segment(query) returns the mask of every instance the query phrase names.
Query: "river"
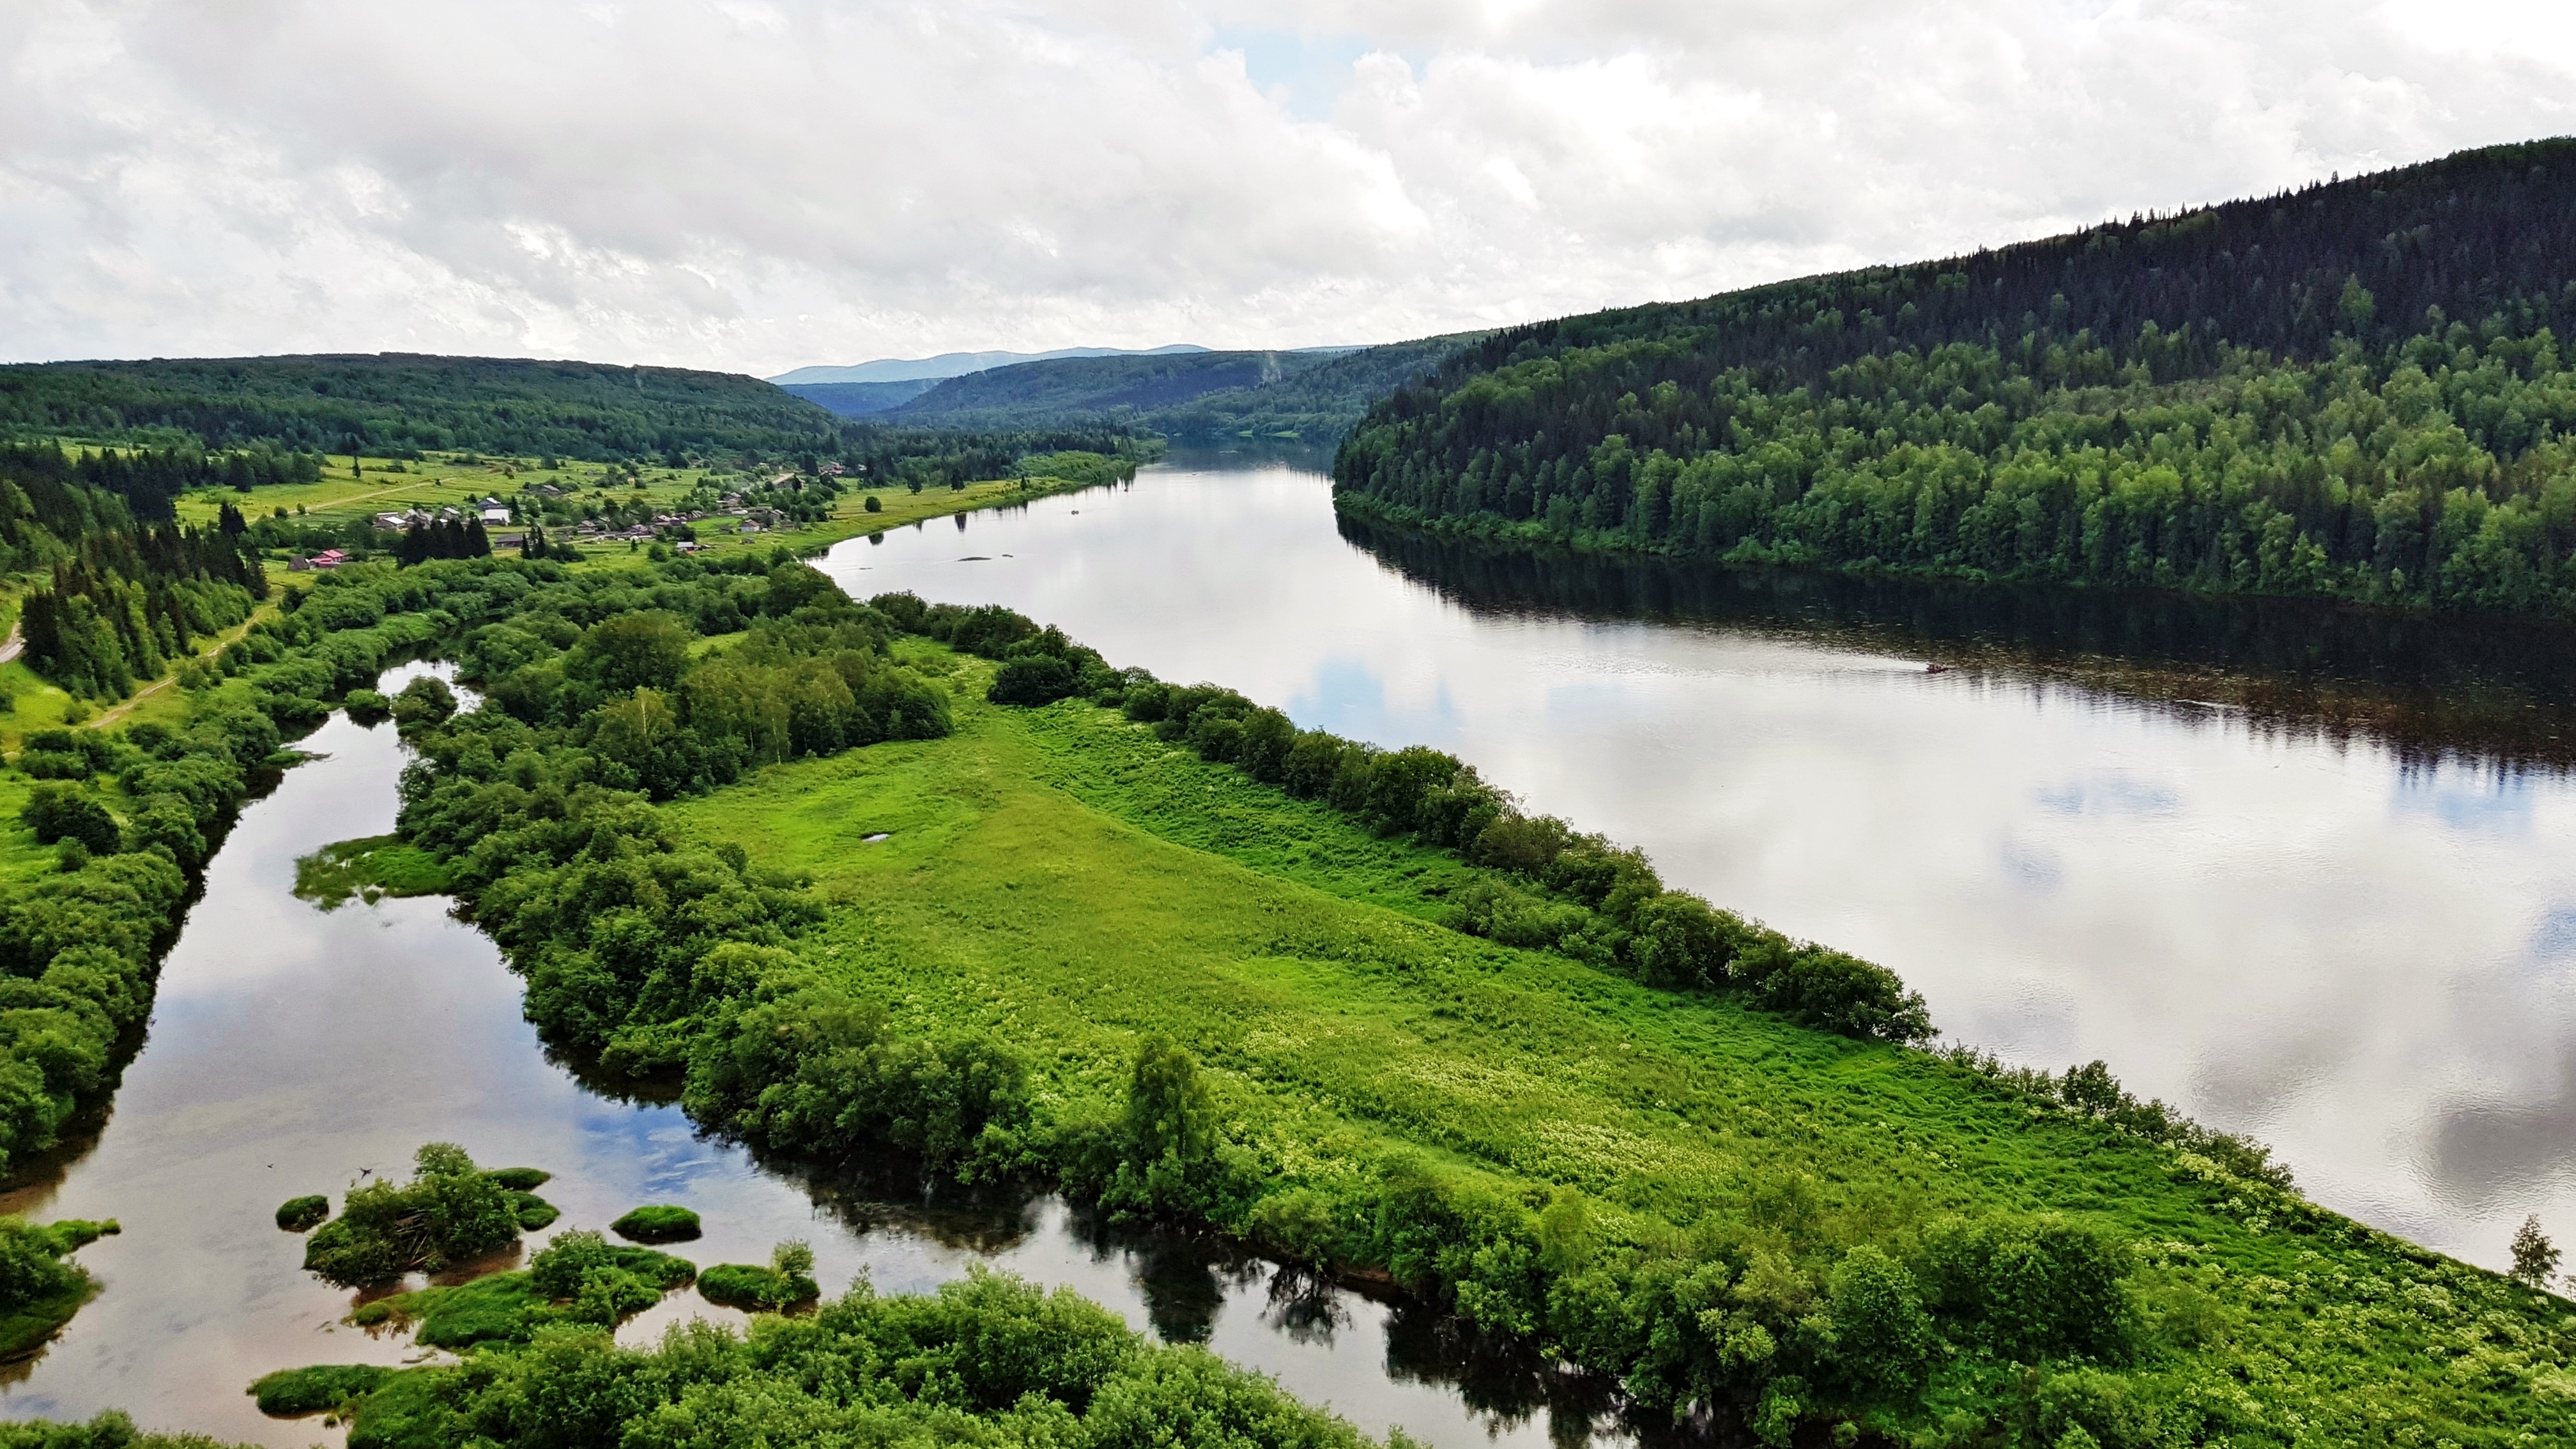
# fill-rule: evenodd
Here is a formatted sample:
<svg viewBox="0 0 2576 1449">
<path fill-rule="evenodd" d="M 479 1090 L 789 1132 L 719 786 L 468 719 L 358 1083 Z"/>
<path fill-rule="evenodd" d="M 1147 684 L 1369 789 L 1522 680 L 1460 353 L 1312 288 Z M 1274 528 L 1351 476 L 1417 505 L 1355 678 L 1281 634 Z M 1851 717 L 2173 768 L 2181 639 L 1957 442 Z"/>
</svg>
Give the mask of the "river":
<svg viewBox="0 0 2576 1449">
<path fill-rule="evenodd" d="M 2015 596 L 1475 554 L 1336 523 L 1325 481 L 1309 467 L 1174 460 L 1133 483 L 846 543 L 822 562 L 849 589 L 1012 605 L 1166 678 L 1215 678 L 1354 738 L 1450 748 L 1531 804 L 1648 849 L 1671 880 L 1786 929 L 1867 954 L 1903 972 L 1951 1035 L 2042 1066 L 2104 1057 L 2132 1087 L 2276 1144 L 2313 1197 L 2396 1232 L 2491 1265 L 2524 1212 L 2576 1233 L 2568 1030 L 2576 998 L 2576 813 L 2558 731 L 2568 706 L 2559 640 L 2312 612 Z M 495 949 L 433 899 L 317 906 L 292 895 L 296 857 L 390 827 L 402 753 L 391 732 L 335 717 L 301 746 L 316 755 L 243 813 L 164 967 L 150 1032 L 105 1117 L 23 1178 L 0 1208 L 40 1217 L 118 1217 L 125 1231 L 81 1251 L 104 1289 L 42 1355 L 0 1370 L 0 1410 L 19 1417 L 127 1409 L 144 1423 L 287 1447 L 336 1435 L 257 1414 L 242 1389 L 261 1372 L 313 1362 L 411 1362 L 410 1345 L 340 1325 L 354 1298 L 299 1271 L 302 1240 L 271 1225 L 278 1201 L 404 1168 L 421 1141 L 458 1140 L 486 1164 L 547 1167 L 565 1230 L 660 1200 L 697 1208 L 709 1235 L 681 1250 L 700 1263 L 761 1260 L 780 1238 L 810 1239 L 825 1283 L 919 1291 L 984 1262 L 1084 1292 L 1165 1339 L 1199 1341 L 1380 1433 L 1395 1425 L 1443 1449 L 1629 1439 L 1594 1386 L 1476 1346 L 1433 1313 L 1302 1280 L 1203 1240 L 1116 1235 L 1050 1197 L 925 1195 L 912 1180 L 828 1180 L 698 1137 L 674 1105 L 600 1091 L 538 1043 Z M 689 1314 L 739 1321 L 684 1291 L 621 1331 L 640 1344 Z"/>
</svg>

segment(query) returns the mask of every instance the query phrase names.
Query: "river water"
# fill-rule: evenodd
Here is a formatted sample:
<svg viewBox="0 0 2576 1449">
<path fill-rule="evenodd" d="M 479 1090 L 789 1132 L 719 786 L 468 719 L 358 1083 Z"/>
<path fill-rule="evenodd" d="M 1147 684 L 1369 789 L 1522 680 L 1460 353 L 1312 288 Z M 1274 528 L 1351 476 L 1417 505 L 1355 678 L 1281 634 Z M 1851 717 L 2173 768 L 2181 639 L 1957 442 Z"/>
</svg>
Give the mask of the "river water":
<svg viewBox="0 0 2576 1449">
<path fill-rule="evenodd" d="M 1449 748 L 1533 805 L 1647 848 L 1675 884 L 1902 971 L 1951 1035 L 2042 1066 L 2105 1057 L 2132 1087 L 2277 1144 L 2315 1198 L 2423 1242 L 2492 1265 L 2524 1212 L 2575 1233 L 2576 818 L 2564 745 L 2572 655 L 2559 635 L 2425 626 L 2343 613 L 1870 585 L 1477 554 L 1338 524 L 1313 468 L 1181 460 L 1111 488 L 843 544 L 822 565 L 852 590 L 1011 605 L 1166 678 L 1220 680 L 1351 737 Z M 338 1324 L 354 1300 L 299 1271 L 302 1240 L 271 1226 L 278 1201 L 404 1168 L 421 1141 L 458 1140 L 486 1164 L 547 1167 L 564 1230 L 662 1200 L 698 1209 L 709 1236 L 680 1250 L 700 1263 L 761 1260 L 780 1238 L 811 1240 L 827 1289 L 864 1272 L 883 1291 L 921 1290 L 985 1262 L 1085 1293 L 1167 1340 L 1200 1341 L 1379 1432 L 1396 1425 L 1444 1449 L 1629 1438 L 1598 1389 L 1469 1342 L 1434 1314 L 1309 1282 L 1201 1240 L 1119 1236 L 1050 1198 L 929 1197 L 906 1175 L 826 1179 L 698 1137 L 675 1106 L 598 1090 L 538 1043 L 495 949 L 432 899 L 320 907 L 293 897 L 294 860 L 330 842 L 389 830 L 402 754 L 391 733 L 333 718 L 227 840 L 163 972 L 151 1030 L 105 1117 L 4 1195 L 0 1211 L 120 1219 L 125 1232 L 81 1251 L 104 1289 L 41 1356 L 0 1369 L 0 1412 L 65 1417 L 120 1406 L 145 1423 L 288 1447 L 337 1437 L 314 1421 L 264 1420 L 242 1391 L 261 1372 L 313 1362 L 411 1362 L 411 1346 Z M 690 1315 L 739 1320 L 684 1291 L 621 1332 L 635 1343 Z"/>
</svg>

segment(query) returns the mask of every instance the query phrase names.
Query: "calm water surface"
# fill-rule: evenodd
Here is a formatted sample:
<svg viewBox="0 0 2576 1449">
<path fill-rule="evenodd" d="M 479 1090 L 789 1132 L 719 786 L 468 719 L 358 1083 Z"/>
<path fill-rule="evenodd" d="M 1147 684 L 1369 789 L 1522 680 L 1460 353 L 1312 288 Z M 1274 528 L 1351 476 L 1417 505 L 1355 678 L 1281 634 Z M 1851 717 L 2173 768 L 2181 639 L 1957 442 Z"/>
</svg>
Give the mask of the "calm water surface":
<svg viewBox="0 0 2576 1449">
<path fill-rule="evenodd" d="M 1925 993 L 1946 1033 L 2029 1065 L 2106 1059 L 2131 1088 L 2276 1145 L 2313 1197 L 2389 1230 L 2490 1266 L 2529 1211 L 2565 1238 L 2576 1233 L 2576 797 L 2568 772 L 2576 658 L 2567 633 L 2408 623 L 2346 611 L 1875 585 L 1480 556 L 1336 524 L 1325 479 L 1298 466 L 1233 467 L 1180 460 L 1132 484 L 840 545 L 824 566 L 856 594 L 908 588 L 934 600 L 1006 603 L 1164 678 L 1222 680 L 1313 725 L 1385 744 L 1428 743 L 1453 751 L 1533 806 L 1646 848 L 1670 880 L 1779 927 L 1884 961 Z"/>
</svg>

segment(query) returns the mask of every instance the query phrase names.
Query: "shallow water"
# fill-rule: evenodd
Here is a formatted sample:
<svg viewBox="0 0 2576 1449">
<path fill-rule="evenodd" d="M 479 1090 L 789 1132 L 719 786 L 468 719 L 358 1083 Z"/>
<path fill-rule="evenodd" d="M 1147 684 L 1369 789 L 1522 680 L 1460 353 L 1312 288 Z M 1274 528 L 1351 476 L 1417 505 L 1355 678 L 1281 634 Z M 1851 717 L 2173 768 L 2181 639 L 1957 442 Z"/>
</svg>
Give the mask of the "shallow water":
<svg viewBox="0 0 2576 1449">
<path fill-rule="evenodd" d="M 2053 1067 L 2103 1057 L 2132 1089 L 2276 1145 L 2314 1198 L 2417 1241 L 2498 1267 L 2524 1213 L 2576 1235 L 2576 786 L 2568 772 L 2576 704 L 2576 635 L 2487 623 L 2443 625 L 2298 605 L 2222 606 L 2116 594 L 2048 595 L 1490 556 L 1335 522 L 1325 478 L 1308 468 L 1178 461 L 1131 484 L 841 544 L 823 565 L 857 595 L 908 588 L 934 600 L 1004 603 L 1169 679 L 1223 681 L 1312 725 L 1385 744 L 1450 749 L 1535 807 L 1646 848 L 1670 880 L 1790 931 L 1883 961 L 1924 992 L 1946 1031 L 2018 1062 Z"/>
<path fill-rule="evenodd" d="M 1203 1241 L 1112 1235 L 1051 1197 L 932 1200 L 895 1164 L 852 1163 L 850 1179 L 765 1168 L 739 1147 L 700 1140 L 676 1106 L 603 1094 L 547 1054 L 519 1012 L 520 990 L 491 943 L 429 898 L 321 908 L 293 897 L 296 859 L 329 843 L 390 830 L 402 753 L 390 725 L 366 730 L 337 715 L 300 746 L 319 755 L 250 807 L 209 868 L 205 890 L 164 966 L 150 1030 L 104 1121 L 0 1200 L 0 1212 L 119 1219 L 123 1231 L 79 1252 L 104 1287 L 40 1356 L 0 1368 L 0 1410 L 17 1417 L 81 1417 L 120 1407 L 145 1424 L 285 1447 L 341 1437 L 315 1419 L 268 1420 L 244 1391 L 265 1372 L 316 1362 L 421 1362 L 402 1335 L 373 1336 L 339 1322 L 359 1300 L 300 1271 L 303 1240 L 272 1225 L 277 1203 L 309 1191 L 338 1195 L 369 1171 L 407 1177 L 411 1152 L 425 1140 L 456 1140 L 487 1166 L 534 1165 L 557 1174 L 541 1191 L 564 1215 L 525 1250 L 570 1227 L 598 1228 L 643 1202 L 679 1202 L 700 1212 L 708 1236 L 669 1248 L 701 1264 L 762 1261 L 782 1238 L 810 1240 L 828 1291 L 865 1273 L 881 1291 L 923 1291 L 982 1262 L 1078 1290 L 1170 1341 L 1200 1341 L 1381 1433 L 1396 1424 L 1445 1449 L 1584 1437 L 1599 1391 L 1549 1382 L 1534 1366 L 1480 1355 L 1435 1317 L 1305 1281 Z M 642 1345 L 689 1316 L 739 1324 L 744 1317 L 683 1290 L 622 1329 L 621 1340 Z M 391 692 L 420 665 L 386 678 Z"/>
</svg>

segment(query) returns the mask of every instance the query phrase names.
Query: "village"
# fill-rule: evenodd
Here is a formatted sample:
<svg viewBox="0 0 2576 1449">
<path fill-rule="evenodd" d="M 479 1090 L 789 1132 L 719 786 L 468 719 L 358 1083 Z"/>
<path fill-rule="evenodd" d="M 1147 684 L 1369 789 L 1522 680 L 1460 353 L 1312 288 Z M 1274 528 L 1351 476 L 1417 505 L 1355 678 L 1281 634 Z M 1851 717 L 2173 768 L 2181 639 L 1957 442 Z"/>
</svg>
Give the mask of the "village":
<svg viewBox="0 0 2576 1449">
<path fill-rule="evenodd" d="M 529 527 L 552 529 L 561 543 L 669 542 L 681 554 L 698 551 L 697 525 L 710 520 L 735 520 L 733 531 L 747 535 L 773 530 L 792 520 L 781 509 L 747 504 L 740 493 L 720 494 L 713 509 L 658 511 L 630 523 L 586 517 L 553 524 L 546 520 L 547 500 L 572 497 L 577 491 L 542 482 L 524 490 L 515 503 L 491 494 L 462 506 L 415 507 L 373 514 L 372 529 L 376 534 L 400 536 L 420 528 L 479 526 L 492 550 L 524 548 Z M 295 572 L 330 571 L 359 556 L 339 547 L 290 557 L 287 568 Z M 796 471 L 784 471 L 767 480 L 771 489 L 798 489 L 802 483 Z M 819 471 L 826 478 L 844 472 L 839 463 L 825 463 Z M 619 505 L 610 504 L 609 513 L 620 513 Z"/>
</svg>

